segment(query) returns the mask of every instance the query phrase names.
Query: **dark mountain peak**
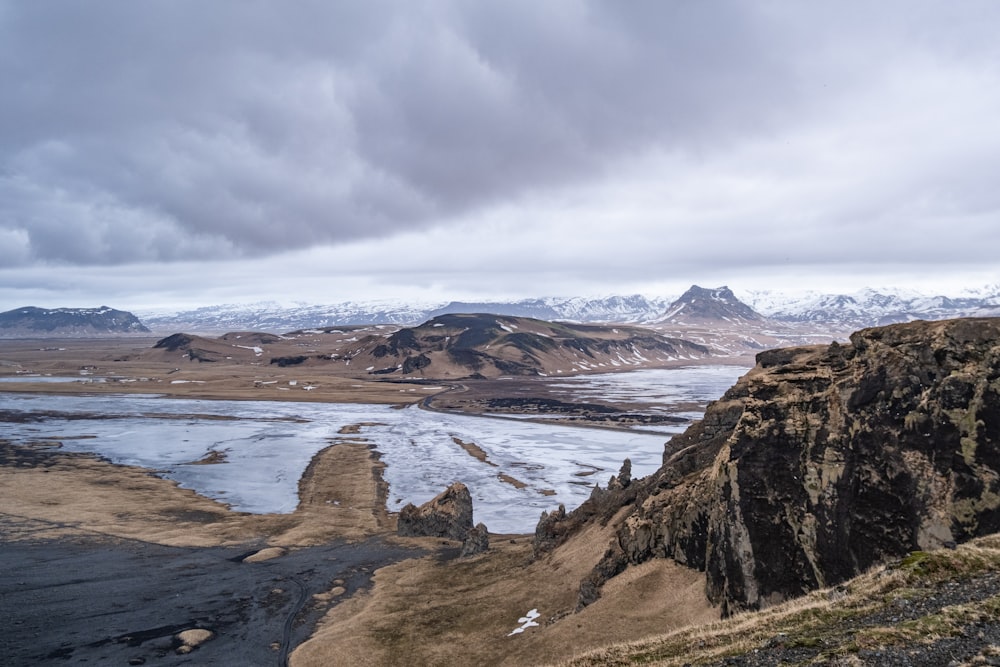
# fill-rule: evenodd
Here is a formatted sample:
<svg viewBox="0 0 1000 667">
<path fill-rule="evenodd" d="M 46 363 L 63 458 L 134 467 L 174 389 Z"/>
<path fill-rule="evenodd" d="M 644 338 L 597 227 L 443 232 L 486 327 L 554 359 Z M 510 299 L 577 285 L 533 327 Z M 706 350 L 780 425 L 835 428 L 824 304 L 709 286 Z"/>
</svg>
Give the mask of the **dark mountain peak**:
<svg viewBox="0 0 1000 667">
<path fill-rule="evenodd" d="M 704 288 L 693 284 L 683 295 L 673 302 L 659 321 L 677 323 L 693 320 L 723 320 L 735 323 L 764 320 L 762 316 L 737 298 L 727 286 L 715 288 Z"/>
</svg>

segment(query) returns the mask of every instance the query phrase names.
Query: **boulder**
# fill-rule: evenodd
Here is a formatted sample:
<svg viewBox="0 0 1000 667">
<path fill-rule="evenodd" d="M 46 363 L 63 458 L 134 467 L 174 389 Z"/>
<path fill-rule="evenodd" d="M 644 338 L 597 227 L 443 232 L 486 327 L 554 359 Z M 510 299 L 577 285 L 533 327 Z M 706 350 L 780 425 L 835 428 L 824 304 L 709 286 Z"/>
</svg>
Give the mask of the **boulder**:
<svg viewBox="0 0 1000 667">
<path fill-rule="evenodd" d="M 403 507 L 399 514 L 397 525 L 397 535 L 409 537 L 421 537 L 425 536 L 446 538 L 460 541 L 464 541 L 473 527 L 473 507 L 471 495 L 467 487 L 462 482 L 455 482 L 443 492 L 431 500 L 418 507 L 410 503 Z"/>
</svg>

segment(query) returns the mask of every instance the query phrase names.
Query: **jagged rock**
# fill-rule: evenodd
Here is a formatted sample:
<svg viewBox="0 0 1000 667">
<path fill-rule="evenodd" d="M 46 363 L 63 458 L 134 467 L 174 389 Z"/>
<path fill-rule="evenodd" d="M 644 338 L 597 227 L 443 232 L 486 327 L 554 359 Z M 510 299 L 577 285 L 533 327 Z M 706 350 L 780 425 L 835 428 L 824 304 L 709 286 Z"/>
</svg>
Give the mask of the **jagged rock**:
<svg viewBox="0 0 1000 667">
<path fill-rule="evenodd" d="M 460 554 L 461 557 L 470 557 L 484 552 L 489 549 L 489 539 L 488 528 L 481 522 L 469 530 L 464 540 Z"/>
<path fill-rule="evenodd" d="M 631 463 L 630 459 L 626 458 L 617 476 L 612 476 L 609 481 L 608 489 L 613 491 L 627 488 L 631 482 Z"/>
<path fill-rule="evenodd" d="M 543 511 L 536 526 L 533 542 L 533 552 L 536 557 L 551 550 L 561 542 L 564 523 L 567 515 L 564 504 L 559 504 L 558 509 L 550 513 Z"/>
<path fill-rule="evenodd" d="M 588 500 L 568 515 L 563 504 L 551 513 L 543 512 L 536 527 L 533 543 L 533 556 L 537 558 L 559 546 L 585 524 L 591 521 L 598 521 L 604 526 L 621 507 L 635 500 L 639 487 L 631 479 L 631 462 L 626 458 L 618 475 L 610 478 L 608 488 L 604 489 L 595 484 Z"/>
<path fill-rule="evenodd" d="M 401 536 L 419 537 L 424 536 L 441 537 L 463 541 L 473 528 L 473 507 L 471 495 L 467 487 L 462 482 L 455 482 L 439 495 L 418 507 L 409 502 L 400 512 L 397 524 L 397 534 Z"/>
<path fill-rule="evenodd" d="M 1000 530 L 1000 319 L 970 319 L 939 322 L 915 322 L 854 333 L 850 345 L 813 346 L 761 353 L 756 367 L 707 410 L 704 419 L 667 444 L 662 468 L 649 477 L 632 482 L 629 495 L 603 493 L 545 530 L 556 536 L 584 525 L 577 516 L 593 515 L 599 501 L 604 516 L 623 507 L 630 508 L 617 525 L 615 542 L 580 587 L 580 604 L 592 603 L 604 582 L 630 565 L 660 556 L 705 571 L 707 596 L 727 612 L 764 607 L 818 587 L 837 584 L 877 564 L 915 550 L 939 548 Z"/>
</svg>

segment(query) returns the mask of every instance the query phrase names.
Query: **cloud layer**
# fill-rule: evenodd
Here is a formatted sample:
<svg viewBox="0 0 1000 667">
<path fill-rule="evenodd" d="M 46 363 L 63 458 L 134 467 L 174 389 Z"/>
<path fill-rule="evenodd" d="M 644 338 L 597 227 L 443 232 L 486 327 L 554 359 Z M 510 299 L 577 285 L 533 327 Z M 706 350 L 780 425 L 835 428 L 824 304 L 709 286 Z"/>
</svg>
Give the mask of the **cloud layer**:
<svg viewBox="0 0 1000 667">
<path fill-rule="evenodd" d="M 623 280 L 704 269 L 726 263 L 740 271 L 795 266 L 987 267 L 1000 247 L 1000 188 L 1000 47 L 995 35 L 1000 6 L 990 0 L 808 3 L 782 2 L 446 2 L 259 2 L 167 0 L 146 2 L 32 3 L 0 0 L 0 267 L 105 266 L 262 258 L 314 248 L 385 242 L 394 253 L 404 240 L 439 262 L 433 266 L 404 256 L 395 270 L 458 276 L 500 263 Z M 465 259 L 430 246 L 444 238 L 460 239 Z"/>
</svg>

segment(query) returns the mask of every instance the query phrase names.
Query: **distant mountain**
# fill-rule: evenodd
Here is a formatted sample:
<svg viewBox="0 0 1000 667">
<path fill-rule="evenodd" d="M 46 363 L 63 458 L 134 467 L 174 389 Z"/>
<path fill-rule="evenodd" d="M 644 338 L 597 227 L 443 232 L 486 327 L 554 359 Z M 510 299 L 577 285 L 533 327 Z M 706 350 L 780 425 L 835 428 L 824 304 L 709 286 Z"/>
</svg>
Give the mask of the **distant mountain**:
<svg viewBox="0 0 1000 667">
<path fill-rule="evenodd" d="M 938 320 L 962 317 L 993 316 L 1000 315 L 1000 284 L 953 297 L 941 296 L 928 296 L 911 290 L 877 289 L 866 289 L 850 294 L 829 294 L 811 293 L 795 297 L 769 291 L 749 292 L 744 297 L 747 302 L 771 319 L 784 322 L 802 322 L 824 327 L 851 330 L 919 320 Z"/>
<path fill-rule="evenodd" d="M 428 312 L 428 319 L 450 314 L 471 313 L 488 313 L 516 317 L 526 317 L 547 320 L 561 319 L 562 315 L 557 308 L 542 299 L 526 299 L 513 302 L 460 302 L 454 301 Z"/>
<path fill-rule="evenodd" d="M 510 301 L 437 303 L 433 304 L 406 303 L 390 301 L 354 302 L 322 305 L 302 304 L 287 306 L 269 302 L 244 305 L 218 305 L 169 314 L 146 314 L 142 319 L 155 330 L 215 332 L 242 330 L 288 331 L 299 329 L 370 324 L 392 324 L 411 326 L 444 314 L 485 312 L 516 317 L 532 317 L 545 320 L 565 320 L 583 322 L 613 322 L 624 323 L 649 321 L 662 312 L 670 300 L 632 295 L 597 298 L 574 297 L 570 298 L 551 297 Z"/>
<path fill-rule="evenodd" d="M 0 336 L 7 337 L 36 336 L 62 336 L 69 337 L 114 334 L 129 334 L 150 333 L 149 329 L 132 313 L 103 306 L 99 308 L 69 308 L 47 309 L 32 307 L 24 307 L 0 313 Z"/>
<path fill-rule="evenodd" d="M 727 286 L 709 289 L 694 285 L 671 304 L 663 315 L 655 320 L 656 323 L 687 324 L 716 321 L 724 321 L 732 324 L 761 323 L 765 318 L 737 298 Z"/>
<path fill-rule="evenodd" d="M 301 304 L 286 306 L 271 302 L 264 302 L 252 304 L 230 304 L 210 306 L 168 314 L 148 314 L 143 319 L 149 326 L 158 331 L 226 332 L 235 330 L 288 331 L 300 329 L 367 324 L 415 324 L 427 319 L 431 306 L 390 301 L 372 301 L 368 302 L 347 302 L 329 305 Z"/>
<path fill-rule="evenodd" d="M 714 321 L 745 325 L 779 322 L 813 324 L 818 330 L 851 331 L 871 326 L 922 319 L 934 320 L 958 317 L 1000 315 L 1000 284 L 949 296 L 931 296 L 911 291 L 884 289 L 869 289 L 850 294 L 819 294 L 794 295 L 775 291 L 734 292 L 728 288 L 708 289 L 694 286 L 678 299 L 632 295 L 595 298 L 579 297 L 547 297 L 505 301 L 417 303 L 383 300 L 379 301 L 284 305 L 268 302 L 244 305 L 217 305 L 169 314 L 157 313 L 140 314 L 147 325 L 158 331 L 221 332 L 239 330 L 289 331 L 298 329 L 375 324 L 412 326 L 444 314 L 480 312 L 553 321 L 631 323 L 708 323 Z"/>
</svg>

